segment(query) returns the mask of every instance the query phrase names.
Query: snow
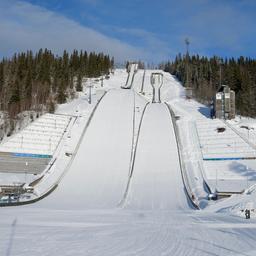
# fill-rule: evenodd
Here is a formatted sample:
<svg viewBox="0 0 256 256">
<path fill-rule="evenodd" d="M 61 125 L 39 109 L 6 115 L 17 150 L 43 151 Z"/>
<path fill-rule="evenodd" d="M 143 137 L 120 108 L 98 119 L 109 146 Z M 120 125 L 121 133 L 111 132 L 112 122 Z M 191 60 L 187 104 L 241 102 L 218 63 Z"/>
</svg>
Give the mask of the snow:
<svg viewBox="0 0 256 256">
<path fill-rule="evenodd" d="M 176 142 L 175 136 L 169 113 L 165 104 L 152 104 L 147 107 L 144 115 L 136 155 L 134 168 L 127 199 L 126 198 L 125 207 L 132 209 L 157 210 L 175 210 L 181 208 L 188 208 L 186 196 L 184 193 L 180 193 L 183 189 L 184 186 L 182 182 L 178 154 L 175 146 Z"/>
<path fill-rule="evenodd" d="M 26 153 L 35 154 L 39 154 L 52 155 L 60 141 L 63 134 L 70 121 L 70 117 L 61 115 L 51 114 L 45 114 L 40 117 L 35 121 L 31 123 L 27 126 L 21 132 L 17 133 L 12 136 L 6 141 L 0 145 L 0 152 Z"/>
<path fill-rule="evenodd" d="M 204 162 L 205 170 L 206 170 L 206 174 L 210 187 L 214 188 L 216 187 L 218 191 L 242 191 L 256 183 L 256 161 L 252 160 L 240 160 L 238 161 L 226 161 L 222 162 L 218 161 L 210 161 Z M 215 181 L 217 177 L 217 182 Z"/>
<path fill-rule="evenodd" d="M 210 119 L 205 121 L 197 121 L 197 127 L 198 133 L 203 156 L 203 158 L 235 158 L 256 157 L 256 150 L 249 145 L 230 128 L 223 123 L 223 121 L 216 119 L 212 120 Z M 218 132 L 216 128 L 223 128 L 226 130 L 223 132 Z"/>
<path fill-rule="evenodd" d="M 250 141 L 250 143 L 254 146 L 256 146 L 256 123 L 255 119 L 238 116 L 236 118 L 232 120 L 228 120 L 227 123 L 232 125 L 233 128 L 244 138 Z"/>
<path fill-rule="evenodd" d="M 130 155 L 130 151 L 132 139 L 133 98 L 133 91 L 121 91 L 113 90 L 109 91 L 99 106 L 91 124 L 88 129 L 75 159 L 72 165 L 72 169 L 68 172 L 63 181 L 59 186 L 56 192 L 46 199 L 39 203 L 39 205 L 61 209 L 65 209 L 67 205 L 72 208 L 108 208 L 112 208 L 118 205 L 123 195 L 128 178 Z"/>
<path fill-rule="evenodd" d="M 205 200 L 207 193 L 203 187 L 203 181 L 213 180 L 214 167 L 204 165 L 213 163 L 202 159 L 204 153 L 199 145 L 208 143 L 207 137 L 216 136 L 215 128 L 219 121 L 212 122 L 209 118 L 207 108 L 195 101 L 185 100 L 183 88 L 171 75 L 163 72 L 164 80 L 161 95 L 162 101 L 167 101 L 177 117 L 176 124 L 179 130 L 182 156 L 190 185 L 196 196 L 204 206 L 202 211 L 192 209 L 185 194 L 178 157 L 177 145 L 171 116 L 165 104 L 148 104 L 141 123 L 142 113 L 147 101 L 152 102 L 152 87 L 149 82 L 150 74 L 156 70 L 146 70 L 144 93 L 140 94 L 143 70 L 137 70 L 131 91 L 119 89 L 126 83 L 127 74 L 125 70 L 116 70 L 109 80 L 104 81 L 103 89 L 95 82 L 92 106 L 88 104 L 88 96 L 85 89 L 77 99 L 59 107 L 56 113 L 73 117 L 53 156 L 56 160 L 51 169 L 46 172 L 43 181 L 36 186 L 37 193 L 43 195 L 53 184 L 59 184 L 56 190 L 37 203 L 25 206 L 0 208 L 0 255 L 112 255 L 256 255 L 255 236 L 256 219 L 245 220 L 242 210 L 249 207 L 252 211 L 256 202 L 254 188 L 247 194 L 238 195 L 206 204 Z M 255 160 L 240 160 L 238 161 L 218 161 L 220 178 L 231 180 L 231 174 L 236 175 L 232 179 L 245 182 L 245 168 L 238 168 L 241 164 L 248 166 L 253 178 L 255 170 Z M 138 141 L 134 162 L 134 166 L 125 203 L 120 205 L 128 183 L 137 137 Z M 233 135 L 240 141 L 242 146 L 247 142 L 232 130 L 220 140 L 225 146 Z M 97 102 L 103 96 L 103 90 L 108 90 L 96 109 L 90 123 L 89 121 Z M 199 130 L 198 124 L 206 123 L 205 130 Z M 71 157 L 64 155 L 68 151 L 73 153 Z M 140 121 L 142 127 L 138 133 Z"/>
</svg>

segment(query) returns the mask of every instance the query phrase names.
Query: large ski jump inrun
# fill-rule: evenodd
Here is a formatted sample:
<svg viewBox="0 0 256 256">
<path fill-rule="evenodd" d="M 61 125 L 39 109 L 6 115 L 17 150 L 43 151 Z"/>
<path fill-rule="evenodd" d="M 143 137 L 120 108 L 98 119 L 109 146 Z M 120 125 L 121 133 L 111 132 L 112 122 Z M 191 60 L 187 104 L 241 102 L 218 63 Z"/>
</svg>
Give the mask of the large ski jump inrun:
<svg viewBox="0 0 256 256">
<path fill-rule="evenodd" d="M 150 70 L 146 70 L 144 93 L 139 95 L 144 71 L 138 70 L 132 80 L 128 78 L 132 86 L 130 90 L 120 88 L 126 83 L 127 75 L 124 70 L 117 70 L 115 75 L 104 85 L 107 92 L 99 104 L 82 140 L 79 148 L 69 169 L 58 185 L 57 189 L 45 198 L 33 204 L 22 206 L 0 208 L 0 255 L 7 256 L 44 255 L 99 255 L 120 256 L 143 255 L 147 256 L 176 255 L 256 255 L 255 237 L 256 222 L 233 216 L 225 207 L 219 208 L 214 204 L 204 210 L 197 210 L 193 207 L 183 182 L 181 166 L 173 120 L 164 101 L 169 102 L 177 107 L 175 111 L 187 118 L 188 108 L 197 109 L 197 103 L 185 103 L 181 86 L 170 74 L 163 73 L 162 103 L 152 103 L 152 90 L 149 79 Z M 86 125 L 82 121 L 77 123 L 77 127 Z M 199 178 L 191 174 L 191 178 L 198 181 Z M 232 205 L 232 198 L 227 205 Z M 67 104 L 66 109 L 71 112 Z M 186 150 L 190 148 L 188 143 Z"/>
</svg>

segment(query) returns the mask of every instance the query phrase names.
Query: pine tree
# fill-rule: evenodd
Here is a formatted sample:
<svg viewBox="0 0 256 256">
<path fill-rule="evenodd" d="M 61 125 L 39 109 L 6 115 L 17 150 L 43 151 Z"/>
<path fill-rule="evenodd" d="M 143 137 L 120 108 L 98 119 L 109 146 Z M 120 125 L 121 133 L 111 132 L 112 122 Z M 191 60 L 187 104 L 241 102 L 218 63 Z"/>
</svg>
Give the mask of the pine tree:
<svg viewBox="0 0 256 256">
<path fill-rule="evenodd" d="M 76 91 L 80 92 L 83 91 L 82 84 L 82 78 L 81 73 L 78 73 L 76 85 Z"/>
<path fill-rule="evenodd" d="M 56 103 L 64 103 L 68 98 L 73 96 L 75 91 L 82 91 L 82 82 L 85 77 L 93 77 L 106 74 L 114 63 L 111 63 L 109 56 L 102 53 L 97 54 L 74 50 L 71 55 L 65 50 L 62 56 L 56 56 L 48 49 L 41 49 L 34 54 L 32 51 L 23 52 L 18 54 L 14 54 L 12 58 L 0 61 L 0 110 L 8 111 L 10 117 L 14 118 L 20 111 L 29 110 L 41 111 L 46 106 L 47 111 L 53 111 Z"/>
</svg>

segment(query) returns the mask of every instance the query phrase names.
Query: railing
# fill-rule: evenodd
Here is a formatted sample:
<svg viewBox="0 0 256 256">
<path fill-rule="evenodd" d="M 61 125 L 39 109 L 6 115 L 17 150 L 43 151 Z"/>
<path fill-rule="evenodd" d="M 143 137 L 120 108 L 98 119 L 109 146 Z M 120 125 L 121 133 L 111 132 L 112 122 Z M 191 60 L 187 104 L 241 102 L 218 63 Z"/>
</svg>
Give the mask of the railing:
<svg viewBox="0 0 256 256">
<path fill-rule="evenodd" d="M 221 120 L 232 130 L 243 140 L 252 148 L 255 150 L 256 150 L 256 148 L 255 144 L 254 144 L 251 142 L 243 135 L 235 128 L 231 125 L 225 120 Z"/>
<path fill-rule="evenodd" d="M 192 204 L 196 209 L 200 209 L 198 200 L 193 192 L 191 187 L 189 183 L 189 179 L 188 179 L 184 161 L 183 161 L 181 145 L 179 131 L 176 122 L 175 115 L 173 111 L 170 106 L 166 102 L 165 104 L 169 111 L 171 118 L 173 124 L 174 130 L 177 146 L 178 152 L 179 162 L 181 173 L 182 178 L 184 186 L 187 196 L 190 200 Z"/>
</svg>

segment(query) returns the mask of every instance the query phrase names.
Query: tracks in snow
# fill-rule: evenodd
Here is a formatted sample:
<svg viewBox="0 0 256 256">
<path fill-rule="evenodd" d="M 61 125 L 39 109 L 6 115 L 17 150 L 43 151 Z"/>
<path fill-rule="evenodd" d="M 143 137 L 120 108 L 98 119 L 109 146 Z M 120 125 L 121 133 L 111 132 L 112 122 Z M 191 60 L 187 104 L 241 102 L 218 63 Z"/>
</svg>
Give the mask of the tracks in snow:
<svg viewBox="0 0 256 256">
<path fill-rule="evenodd" d="M 121 206 L 123 206 L 127 197 L 127 196 L 129 189 L 131 180 L 133 173 L 136 156 L 137 147 L 138 145 L 139 137 L 141 130 L 142 123 L 145 112 L 149 104 L 149 102 L 144 106 L 140 120 L 139 126 L 138 129 L 136 138 L 135 136 L 135 101 L 134 103 L 134 109 L 133 128 L 133 139 L 132 144 L 131 157 L 129 169 L 128 180 L 127 185 L 125 190 L 124 195 L 120 203 L 118 204 Z"/>
</svg>

